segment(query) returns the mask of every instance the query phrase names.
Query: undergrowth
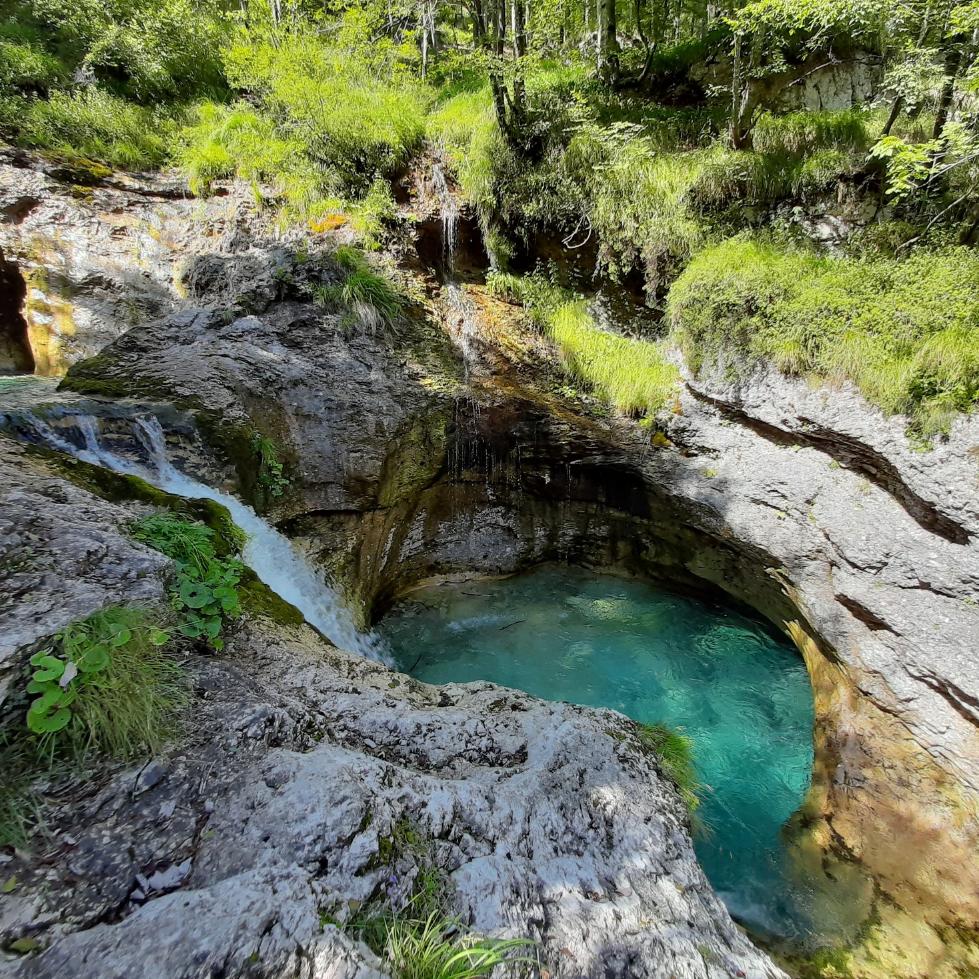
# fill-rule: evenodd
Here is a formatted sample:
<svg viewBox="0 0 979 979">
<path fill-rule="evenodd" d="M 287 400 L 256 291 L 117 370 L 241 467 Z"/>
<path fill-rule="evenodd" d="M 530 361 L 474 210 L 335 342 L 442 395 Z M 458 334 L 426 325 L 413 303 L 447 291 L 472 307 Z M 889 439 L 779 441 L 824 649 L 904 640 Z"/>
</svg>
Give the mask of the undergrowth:
<svg viewBox="0 0 979 979">
<path fill-rule="evenodd" d="M 177 128 L 176 117 L 168 112 L 141 106 L 98 89 L 84 90 L 76 92 L 54 92 L 47 98 L 12 96 L 0 97 L 0 130 L 8 138 L 22 145 L 46 151 L 71 161 L 90 160 L 126 169 L 155 169 L 166 163 Z"/>
<path fill-rule="evenodd" d="M 934 252 L 918 251 L 905 259 L 832 257 L 761 240 L 737 238 L 710 249 L 695 258 L 670 291 L 668 309 L 674 333 L 692 367 L 716 363 L 728 371 L 749 369 L 752 363 L 768 359 L 784 372 L 834 381 L 852 380 L 869 401 L 889 413 L 906 413 L 914 431 L 926 436 L 947 431 L 956 412 L 973 410 L 979 400 L 979 320 L 974 299 L 979 285 L 979 256 L 965 248 Z"/>
<path fill-rule="evenodd" d="M 53 754 L 67 744 L 83 752 L 90 750 L 126 759 L 144 750 L 156 750 L 171 731 L 175 714 L 182 701 L 180 668 L 162 648 L 169 640 L 169 634 L 161 629 L 146 610 L 122 606 L 104 610 L 69 626 L 56 635 L 54 643 L 31 657 L 31 665 L 35 668 L 26 691 L 35 697 L 25 716 L 29 730 L 38 736 L 40 749 Z"/>
</svg>

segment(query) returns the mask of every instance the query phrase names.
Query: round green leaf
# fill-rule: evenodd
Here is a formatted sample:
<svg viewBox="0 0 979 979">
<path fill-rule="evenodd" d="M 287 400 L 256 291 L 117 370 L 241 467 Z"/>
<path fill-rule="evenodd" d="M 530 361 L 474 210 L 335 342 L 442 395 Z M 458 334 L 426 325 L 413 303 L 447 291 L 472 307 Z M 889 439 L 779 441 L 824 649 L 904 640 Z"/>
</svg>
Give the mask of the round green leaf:
<svg viewBox="0 0 979 979">
<path fill-rule="evenodd" d="M 110 653 L 108 648 L 103 645 L 96 645 L 88 648 L 78 662 L 78 667 L 80 672 L 88 674 L 100 672 L 108 666 L 110 658 Z"/>
<path fill-rule="evenodd" d="M 210 588 L 202 583 L 184 579 L 180 584 L 178 592 L 181 602 L 188 607 L 194 609 L 202 608 L 212 600 L 212 593 Z"/>
<path fill-rule="evenodd" d="M 40 667 L 33 675 L 33 679 L 39 682 L 53 681 L 59 679 L 63 673 L 66 665 L 63 661 L 49 654 L 38 654 L 31 658 L 31 664 Z"/>
<path fill-rule="evenodd" d="M 66 707 L 62 707 L 51 714 L 35 714 L 28 711 L 28 727 L 32 732 L 41 734 L 52 733 L 62 730 L 70 721 L 72 712 Z"/>
</svg>

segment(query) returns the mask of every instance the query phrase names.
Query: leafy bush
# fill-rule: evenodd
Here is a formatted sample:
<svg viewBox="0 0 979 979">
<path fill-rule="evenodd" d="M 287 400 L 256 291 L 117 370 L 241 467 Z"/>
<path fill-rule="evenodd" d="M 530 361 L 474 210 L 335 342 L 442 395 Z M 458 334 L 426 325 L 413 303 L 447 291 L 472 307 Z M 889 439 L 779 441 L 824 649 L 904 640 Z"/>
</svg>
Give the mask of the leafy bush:
<svg viewBox="0 0 979 979">
<path fill-rule="evenodd" d="M 956 411 L 971 411 L 979 400 L 979 321 L 974 300 L 979 284 L 979 256 L 966 248 L 916 253 L 904 260 L 833 258 L 805 251 L 782 248 L 768 242 L 737 238 L 699 254 L 671 289 L 668 308 L 674 331 L 692 367 L 697 369 L 706 362 L 719 362 L 731 370 L 765 358 L 786 372 L 839 380 L 850 378 L 869 400 L 888 412 L 909 414 L 914 429 L 926 435 L 946 430 Z"/>
<path fill-rule="evenodd" d="M 19 144 L 55 153 L 71 160 L 86 159 L 131 169 L 159 167 L 168 159 L 174 122 L 162 113 L 133 104 L 99 89 L 84 89 L 74 93 L 54 91 L 47 99 L 38 98 L 10 97 L 0 100 L 0 131 Z"/>
<path fill-rule="evenodd" d="M 662 724 L 637 723 L 639 739 L 643 746 L 658 757 L 663 770 L 676 786 L 689 811 L 694 812 L 700 805 L 699 793 L 700 785 L 693 760 L 692 742 L 689 737 L 674 729 Z"/>
<path fill-rule="evenodd" d="M 34 672 L 26 690 L 35 697 L 26 713 L 27 726 L 52 753 L 65 744 L 128 758 L 144 750 L 155 750 L 172 728 L 176 710 L 182 703 L 181 670 L 162 649 L 170 637 L 155 624 L 144 610 L 124 607 L 104 610 L 68 627 L 56 636 L 54 644 L 31 657 Z"/>
<path fill-rule="evenodd" d="M 238 586 L 245 568 L 235 557 L 217 555 L 214 530 L 202 524 L 189 521 L 169 513 L 160 513 L 143 519 L 133 526 L 132 533 L 135 538 L 166 555 L 176 562 L 177 576 L 171 595 L 173 605 L 179 616 L 179 629 L 187 638 L 202 639 L 219 651 L 224 644 L 221 634 L 224 624 L 241 614 Z"/>
</svg>

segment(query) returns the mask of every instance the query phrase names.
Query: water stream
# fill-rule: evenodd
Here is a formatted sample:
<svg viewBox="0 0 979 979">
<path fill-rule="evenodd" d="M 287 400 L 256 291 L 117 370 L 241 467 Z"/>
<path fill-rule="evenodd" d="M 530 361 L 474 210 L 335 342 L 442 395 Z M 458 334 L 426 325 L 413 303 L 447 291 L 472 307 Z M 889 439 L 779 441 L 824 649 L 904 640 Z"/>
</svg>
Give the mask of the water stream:
<svg viewBox="0 0 979 979">
<path fill-rule="evenodd" d="M 48 447 L 120 473 L 139 476 L 164 491 L 186 498 L 211 500 L 224 506 L 247 536 L 242 558 L 255 574 L 278 595 L 301 611 L 307 621 L 339 647 L 390 664 L 390 658 L 384 642 L 377 634 L 358 631 L 351 614 L 338 595 L 287 538 L 251 508 L 230 494 L 207 485 L 177 469 L 169 457 L 164 430 L 154 415 L 135 415 L 131 420 L 133 439 L 143 450 L 138 461 L 106 447 L 102 438 L 100 417 L 92 414 L 61 414 L 57 428 L 38 413 L 22 407 L 17 413 L 16 421 L 18 433 Z"/>
<path fill-rule="evenodd" d="M 698 817 L 704 828 L 696 840 L 697 853 L 709 878 L 735 917 L 761 935 L 798 944 L 819 943 L 827 932 L 837 933 L 837 921 L 827 921 L 824 896 L 783 836 L 783 827 L 802 802 L 809 785 L 813 756 L 813 700 L 806 668 L 795 650 L 774 636 L 768 628 L 732 610 L 669 593 L 643 582 L 604 576 L 569 567 L 549 567 L 508 579 L 433 586 L 415 591 L 379 627 L 389 642 L 400 668 L 429 683 L 490 680 L 548 699 L 615 709 L 637 720 L 680 727 L 693 739 L 695 763 L 704 786 Z"/>
</svg>

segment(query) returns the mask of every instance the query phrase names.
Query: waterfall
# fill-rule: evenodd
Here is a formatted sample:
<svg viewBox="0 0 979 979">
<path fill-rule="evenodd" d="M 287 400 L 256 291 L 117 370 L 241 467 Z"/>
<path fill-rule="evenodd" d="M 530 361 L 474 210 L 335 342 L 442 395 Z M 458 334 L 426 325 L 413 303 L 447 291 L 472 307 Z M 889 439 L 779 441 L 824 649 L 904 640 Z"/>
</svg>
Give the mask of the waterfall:
<svg viewBox="0 0 979 979">
<path fill-rule="evenodd" d="M 307 621 L 339 647 L 389 665 L 394 665 L 383 640 L 374 633 L 362 633 L 356 627 L 350 613 L 335 590 L 326 583 L 322 575 L 309 564 L 288 539 L 248 506 L 231 495 L 212 488 L 180 472 L 169 459 L 163 428 L 155 416 L 145 416 L 134 418 L 134 434 L 148 456 L 148 465 L 135 463 L 104 447 L 100 438 L 98 418 L 86 415 L 72 415 L 72 419 L 84 442 L 84 449 L 78 448 L 33 414 L 26 413 L 20 417 L 22 424 L 29 425 L 39 439 L 53 448 L 120 473 L 139 476 L 166 492 L 186 498 L 211 500 L 224 506 L 248 538 L 243 550 L 242 559 L 272 591 L 301 611 Z"/>
<path fill-rule="evenodd" d="M 458 236 L 459 208 L 458 204 L 449 187 L 444 171 L 440 165 L 434 164 L 432 172 L 432 187 L 439 200 L 442 229 L 443 260 L 445 267 L 446 278 L 451 281 L 453 277 Z"/>
</svg>

